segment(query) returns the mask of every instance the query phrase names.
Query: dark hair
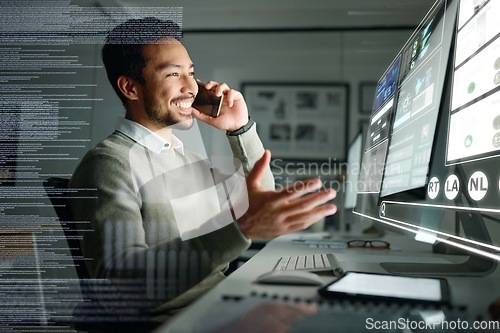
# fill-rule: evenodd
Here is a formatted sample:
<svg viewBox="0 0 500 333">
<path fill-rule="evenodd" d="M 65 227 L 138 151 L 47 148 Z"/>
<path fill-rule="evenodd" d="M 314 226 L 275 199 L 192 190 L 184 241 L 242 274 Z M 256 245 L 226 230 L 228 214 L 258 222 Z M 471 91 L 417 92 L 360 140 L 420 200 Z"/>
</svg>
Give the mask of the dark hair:
<svg viewBox="0 0 500 333">
<path fill-rule="evenodd" d="M 126 100 L 119 89 L 117 83 L 117 79 L 121 74 L 136 80 L 141 83 L 144 83 L 142 71 L 145 66 L 145 61 L 141 52 L 141 46 L 147 44 L 152 44 L 163 38 L 173 37 L 180 42 L 182 41 L 182 31 L 176 23 L 169 20 L 164 21 L 153 17 L 148 17 L 139 19 L 131 19 L 117 26 L 109 32 L 102 50 L 102 58 L 107 74 L 109 81 L 124 105 Z"/>
</svg>

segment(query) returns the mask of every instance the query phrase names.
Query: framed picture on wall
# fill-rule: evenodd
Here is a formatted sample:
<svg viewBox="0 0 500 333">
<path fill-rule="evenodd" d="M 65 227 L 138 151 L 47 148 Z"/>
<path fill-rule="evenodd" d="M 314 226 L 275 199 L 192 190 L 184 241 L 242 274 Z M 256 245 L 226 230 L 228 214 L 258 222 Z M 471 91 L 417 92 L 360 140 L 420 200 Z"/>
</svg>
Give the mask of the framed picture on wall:
<svg viewBox="0 0 500 333">
<path fill-rule="evenodd" d="M 361 114 L 371 114 L 372 109 L 374 100 L 377 83 L 375 82 L 361 82 L 359 85 L 359 110 Z"/>
<path fill-rule="evenodd" d="M 306 84 L 292 83 L 271 83 L 249 82 L 242 84 L 242 91 L 248 106 L 250 115 L 257 123 L 257 130 L 265 147 L 271 150 L 274 158 L 312 160 L 328 160 L 343 161 L 346 157 L 346 148 L 348 121 L 348 85 L 343 83 L 310 83 Z"/>
</svg>

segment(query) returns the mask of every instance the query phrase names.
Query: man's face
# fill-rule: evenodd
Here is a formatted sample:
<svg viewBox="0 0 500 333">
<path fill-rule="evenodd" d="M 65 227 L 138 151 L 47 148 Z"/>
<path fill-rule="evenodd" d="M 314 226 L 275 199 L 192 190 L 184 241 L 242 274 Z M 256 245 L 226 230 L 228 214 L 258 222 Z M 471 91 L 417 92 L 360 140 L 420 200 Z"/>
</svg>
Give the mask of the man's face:
<svg viewBox="0 0 500 333">
<path fill-rule="evenodd" d="M 198 87 L 194 78 L 194 66 L 184 46 L 174 39 L 167 39 L 158 44 L 143 45 L 142 50 L 142 54 L 147 65 L 143 68 L 143 75 L 145 83 L 140 86 L 142 106 L 150 121 L 153 122 L 155 127 L 163 128 L 169 126 L 177 125 L 181 128 L 190 128 L 193 123 L 192 108 L 191 106 L 198 91 Z"/>
</svg>

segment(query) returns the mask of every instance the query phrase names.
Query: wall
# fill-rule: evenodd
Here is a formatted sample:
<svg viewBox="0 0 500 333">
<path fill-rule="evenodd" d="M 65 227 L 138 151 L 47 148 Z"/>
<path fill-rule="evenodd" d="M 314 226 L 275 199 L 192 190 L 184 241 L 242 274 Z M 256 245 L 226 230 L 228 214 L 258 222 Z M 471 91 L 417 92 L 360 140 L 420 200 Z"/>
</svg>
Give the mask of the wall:
<svg viewBox="0 0 500 333">
<path fill-rule="evenodd" d="M 190 33 L 186 33 L 184 43 L 196 67 L 196 76 L 204 81 L 211 80 L 228 83 L 233 88 L 240 89 L 242 83 L 251 81 L 268 82 L 344 82 L 349 85 L 350 93 L 349 108 L 348 143 L 359 130 L 359 119 L 367 119 L 370 115 L 359 115 L 358 96 L 358 87 L 360 82 L 377 81 L 412 32 L 407 30 L 383 31 L 375 31 L 288 32 Z M 98 89 L 95 94 L 104 100 L 97 104 L 93 114 L 92 131 L 92 144 L 96 143 L 112 131 L 116 117 L 123 115 L 123 109 L 107 81 L 104 70 L 100 70 L 97 74 Z M 228 149 L 224 136 L 202 124 L 201 129 L 209 155 L 228 154 Z"/>
</svg>

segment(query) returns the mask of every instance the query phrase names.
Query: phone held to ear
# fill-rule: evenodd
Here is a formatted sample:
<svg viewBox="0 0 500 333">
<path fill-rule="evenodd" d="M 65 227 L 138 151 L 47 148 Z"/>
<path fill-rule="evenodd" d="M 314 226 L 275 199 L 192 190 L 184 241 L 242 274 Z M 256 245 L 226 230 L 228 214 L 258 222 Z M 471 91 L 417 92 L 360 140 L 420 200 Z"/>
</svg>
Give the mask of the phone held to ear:
<svg viewBox="0 0 500 333">
<path fill-rule="evenodd" d="M 192 105 L 196 109 L 203 113 L 208 115 L 214 118 L 218 116 L 220 112 L 221 107 L 223 100 L 223 95 L 219 97 L 215 95 L 215 91 L 211 90 L 205 88 L 205 85 L 201 82 L 197 80 L 198 88 L 198 92 Z"/>
</svg>

